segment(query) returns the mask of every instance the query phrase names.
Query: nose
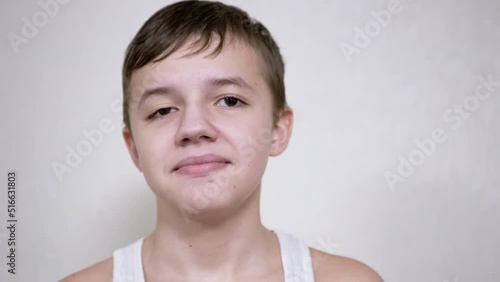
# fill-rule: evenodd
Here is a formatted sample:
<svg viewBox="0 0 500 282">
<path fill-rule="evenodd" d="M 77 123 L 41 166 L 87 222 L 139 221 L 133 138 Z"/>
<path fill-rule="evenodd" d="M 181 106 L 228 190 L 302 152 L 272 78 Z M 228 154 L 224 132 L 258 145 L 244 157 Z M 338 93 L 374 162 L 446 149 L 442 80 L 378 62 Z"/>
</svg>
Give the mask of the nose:
<svg viewBox="0 0 500 282">
<path fill-rule="evenodd" d="M 209 110 L 200 106 L 192 105 L 185 108 L 182 114 L 178 129 L 175 138 L 176 144 L 180 146 L 184 146 L 190 143 L 196 144 L 202 142 L 212 142 L 216 140 L 217 136 L 217 131 L 213 125 Z"/>
</svg>

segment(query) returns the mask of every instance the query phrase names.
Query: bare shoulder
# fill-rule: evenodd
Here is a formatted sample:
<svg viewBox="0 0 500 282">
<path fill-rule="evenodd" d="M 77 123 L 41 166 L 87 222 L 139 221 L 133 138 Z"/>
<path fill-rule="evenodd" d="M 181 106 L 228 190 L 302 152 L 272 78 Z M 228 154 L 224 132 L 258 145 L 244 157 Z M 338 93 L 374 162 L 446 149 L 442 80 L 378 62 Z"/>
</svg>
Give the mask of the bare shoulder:
<svg viewBox="0 0 500 282">
<path fill-rule="evenodd" d="M 63 279 L 59 282 L 84 282 L 82 281 L 111 282 L 113 279 L 113 259 L 112 257 L 97 263 L 89 267 L 70 275 Z"/>
<path fill-rule="evenodd" d="M 310 249 L 312 262 L 314 271 L 315 281 L 321 282 L 324 281 L 363 282 L 383 282 L 383 280 L 377 272 L 365 264 L 356 260 L 341 256 L 333 255 L 311 248 Z"/>
</svg>

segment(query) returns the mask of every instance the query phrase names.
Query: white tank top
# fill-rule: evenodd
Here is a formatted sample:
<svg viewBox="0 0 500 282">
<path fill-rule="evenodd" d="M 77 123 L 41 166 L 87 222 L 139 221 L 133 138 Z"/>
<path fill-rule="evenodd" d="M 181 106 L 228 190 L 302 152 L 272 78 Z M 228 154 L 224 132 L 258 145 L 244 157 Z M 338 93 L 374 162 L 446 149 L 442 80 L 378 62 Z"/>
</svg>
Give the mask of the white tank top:
<svg viewBox="0 0 500 282">
<path fill-rule="evenodd" d="M 285 282 L 314 282 L 314 278 L 311 258 L 308 246 L 302 241 L 284 232 L 274 231 L 277 236 L 280 245 L 281 257 L 284 272 Z M 114 251 L 113 256 L 113 282 L 144 282 L 144 275 L 142 267 L 141 251 L 142 243 L 144 238 L 142 238 L 127 246 Z"/>
</svg>

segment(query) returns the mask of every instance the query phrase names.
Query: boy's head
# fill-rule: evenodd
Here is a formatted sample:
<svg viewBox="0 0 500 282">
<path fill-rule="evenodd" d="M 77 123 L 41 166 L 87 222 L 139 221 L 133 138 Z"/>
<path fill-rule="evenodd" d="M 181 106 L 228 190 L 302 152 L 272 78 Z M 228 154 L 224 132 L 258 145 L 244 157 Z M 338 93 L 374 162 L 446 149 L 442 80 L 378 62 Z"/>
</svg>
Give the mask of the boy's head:
<svg viewBox="0 0 500 282">
<path fill-rule="evenodd" d="M 158 62 L 167 57 L 195 38 L 192 48 L 192 54 L 197 54 L 208 49 L 213 42 L 219 41 L 211 56 L 217 56 L 230 40 L 236 39 L 252 47 L 262 59 L 262 74 L 272 94 L 273 108 L 273 122 L 277 121 L 286 104 L 284 80 L 284 63 L 279 48 L 265 26 L 251 18 L 247 13 L 238 8 L 217 2 L 199 1 L 181 1 L 162 8 L 146 21 L 127 48 L 122 74 L 123 84 L 123 120 L 126 127 L 132 131 L 130 120 L 129 109 L 132 92 L 141 90 L 131 88 L 130 82 L 134 72 L 148 64 Z"/>
<path fill-rule="evenodd" d="M 263 25 L 249 19 L 248 15 L 239 9 L 216 2 L 185 1 L 173 4 L 160 10 L 146 22 L 128 48 L 123 71 L 124 80 L 124 120 L 126 125 L 123 134 L 134 163 L 143 174 L 150 188 L 169 211 L 161 214 L 174 214 L 176 209 L 192 214 L 215 215 L 230 214 L 246 203 L 258 205 L 259 188 L 269 157 L 279 155 L 286 149 L 292 128 L 293 114 L 290 108 L 286 106 L 283 77 L 284 65 L 277 46 Z"/>
</svg>

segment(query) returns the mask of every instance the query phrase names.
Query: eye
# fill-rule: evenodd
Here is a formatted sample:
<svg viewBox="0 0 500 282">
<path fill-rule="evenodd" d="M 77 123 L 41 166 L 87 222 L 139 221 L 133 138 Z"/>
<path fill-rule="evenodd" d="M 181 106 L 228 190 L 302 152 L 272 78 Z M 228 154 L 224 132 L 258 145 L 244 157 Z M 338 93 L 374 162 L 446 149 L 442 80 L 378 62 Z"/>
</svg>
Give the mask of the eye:
<svg viewBox="0 0 500 282">
<path fill-rule="evenodd" d="M 167 107 L 165 108 L 161 108 L 159 109 L 149 116 L 149 119 L 153 119 L 160 118 L 169 114 L 177 111 L 178 110 L 172 107 Z"/>
<path fill-rule="evenodd" d="M 219 100 L 217 103 L 218 106 L 227 107 L 236 107 L 245 104 L 243 101 L 235 97 L 231 96 L 227 96 Z"/>
</svg>

